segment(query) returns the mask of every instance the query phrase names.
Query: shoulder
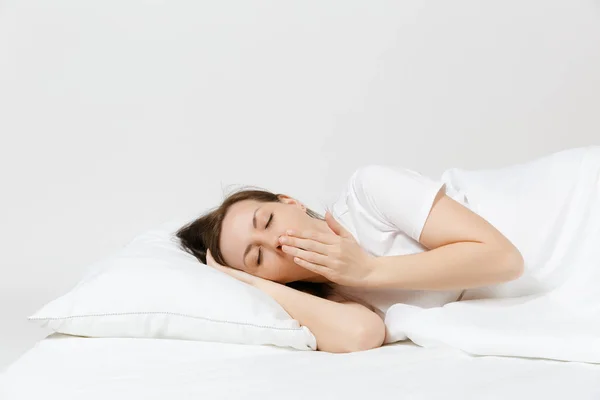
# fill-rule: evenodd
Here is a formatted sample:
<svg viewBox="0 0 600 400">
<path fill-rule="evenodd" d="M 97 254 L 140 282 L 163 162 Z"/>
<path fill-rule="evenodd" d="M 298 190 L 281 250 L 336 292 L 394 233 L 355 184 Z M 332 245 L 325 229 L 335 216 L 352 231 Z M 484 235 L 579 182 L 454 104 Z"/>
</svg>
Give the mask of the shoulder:
<svg viewBox="0 0 600 400">
<path fill-rule="evenodd" d="M 417 171 L 402 166 L 382 164 L 367 164 L 357 168 L 350 177 L 350 181 L 357 183 L 364 183 L 377 182 L 385 178 L 389 177 L 415 179 L 425 178 L 422 174 Z"/>
<path fill-rule="evenodd" d="M 348 189 L 355 193 L 363 196 L 369 193 L 376 193 L 384 191 L 388 191 L 391 187 L 402 190 L 402 188 L 408 190 L 412 190 L 419 186 L 430 183 L 431 179 L 414 170 L 401 166 L 396 166 L 381 164 L 367 164 L 356 169 L 348 180 Z"/>
<path fill-rule="evenodd" d="M 369 214 L 375 219 L 389 227 L 401 230 L 415 240 L 418 240 L 427 217 L 435 200 L 444 194 L 444 182 L 438 179 L 433 179 L 407 167 L 378 164 L 369 164 L 356 169 L 349 180 L 348 189 L 361 213 Z"/>
<path fill-rule="evenodd" d="M 383 174 L 388 173 L 393 167 L 388 165 L 378 164 L 367 164 L 358 167 L 353 173 L 350 178 L 350 182 L 363 182 L 372 180 Z"/>
</svg>

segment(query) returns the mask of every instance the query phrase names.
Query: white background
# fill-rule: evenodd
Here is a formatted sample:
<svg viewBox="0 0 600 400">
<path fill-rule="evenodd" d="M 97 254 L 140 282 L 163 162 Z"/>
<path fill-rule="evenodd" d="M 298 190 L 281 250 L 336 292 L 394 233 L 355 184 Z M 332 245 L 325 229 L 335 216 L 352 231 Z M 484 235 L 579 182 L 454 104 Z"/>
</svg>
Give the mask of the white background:
<svg viewBox="0 0 600 400">
<path fill-rule="evenodd" d="M 216 206 L 227 191 L 240 185 L 254 185 L 295 196 L 320 213 L 334 198 L 357 166 L 373 163 L 404 165 L 436 178 L 448 167 L 487 168 L 522 161 L 565 148 L 600 143 L 600 2 L 591 0 L 419 1 L 158 1 L 0 0 L 0 369 L 47 333 L 24 318 L 75 284 L 85 266 L 117 250 L 142 231 L 171 218 Z"/>
</svg>

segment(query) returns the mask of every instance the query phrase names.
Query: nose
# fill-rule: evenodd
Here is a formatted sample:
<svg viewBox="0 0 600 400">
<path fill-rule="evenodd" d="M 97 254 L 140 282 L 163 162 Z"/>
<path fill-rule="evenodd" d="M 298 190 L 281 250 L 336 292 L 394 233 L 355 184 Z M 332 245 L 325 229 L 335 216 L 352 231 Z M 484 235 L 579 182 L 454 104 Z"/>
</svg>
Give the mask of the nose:
<svg viewBox="0 0 600 400">
<path fill-rule="evenodd" d="M 279 239 L 281 239 L 279 238 L 284 235 L 279 234 L 276 234 L 272 240 L 273 240 L 273 244 L 272 245 L 274 249 L 279 249 L 282 245 L 282 244 Z"/>
<path fill-rule="evenodd" d="M 267 247 L 273 250 L 279 250 L 282 244 L 280 243 L 279 238 L 285 235 L 282 233 L 276 234 L 264 232 L 263 233 L 259 240 L 262 244 L 262 245 Z"/>
</svg>

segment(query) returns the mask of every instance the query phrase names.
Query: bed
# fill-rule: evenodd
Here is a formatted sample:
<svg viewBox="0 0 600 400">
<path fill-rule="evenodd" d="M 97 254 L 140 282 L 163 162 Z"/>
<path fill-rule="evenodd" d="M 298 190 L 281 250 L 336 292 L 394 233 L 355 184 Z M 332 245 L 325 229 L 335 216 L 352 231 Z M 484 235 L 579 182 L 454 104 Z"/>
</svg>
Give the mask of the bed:
<svg viewBox="0 0 600 400">
<path fill-rule="evenodd" d="M 406 341 L 366 352 L 339 354 L 294 350 L 270 346 L 260 346 L 163 339 L 89 338 L 53 334 L 39 342 L 4 371 L 0 378 L 0 397 L 4 400 L 38 399 L 204 399 L 289 399 L 388 398 L 431 399 L 441 398 L 514 399 L 600 399 L 600 365 L 525 358 L 483 356 L 475 357 L 451 348 L 425 349 Z"/>
</svg>

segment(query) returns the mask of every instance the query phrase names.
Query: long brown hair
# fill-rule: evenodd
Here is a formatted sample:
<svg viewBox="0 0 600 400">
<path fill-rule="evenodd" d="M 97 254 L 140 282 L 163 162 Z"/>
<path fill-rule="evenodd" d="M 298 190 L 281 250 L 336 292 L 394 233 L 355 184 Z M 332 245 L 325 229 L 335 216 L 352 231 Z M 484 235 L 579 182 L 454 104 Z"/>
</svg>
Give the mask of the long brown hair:
<svg viewBox="0 0 600 400">
<path fill-rule="evenodd" d="M 278 194 L 260 188 L 248 189 L 243 188 L 228 195 L 220 205 L 210 210 L 205 214 L 185 225 L 178 230 L 176 234 L 180 241 L 181 248 L 196 257 L 201 263 L 206 264 L 207 249 L 209 249 L 215 261 L 222 265 L 226 265 L 219 245 L 223 221 L 226 214 L 231 206 L 243 200 L 253 200 L 261 202 L 280 202 Z M 332 293 L 332 288 L 324 283 L 315 283 L 299 281 L 286 284 L 296 289 L 321 297 L 325 298 Z M 313 218 L 324 220 L 324 217 L 307 207 L 306 213 Z"/>
</svg>

